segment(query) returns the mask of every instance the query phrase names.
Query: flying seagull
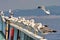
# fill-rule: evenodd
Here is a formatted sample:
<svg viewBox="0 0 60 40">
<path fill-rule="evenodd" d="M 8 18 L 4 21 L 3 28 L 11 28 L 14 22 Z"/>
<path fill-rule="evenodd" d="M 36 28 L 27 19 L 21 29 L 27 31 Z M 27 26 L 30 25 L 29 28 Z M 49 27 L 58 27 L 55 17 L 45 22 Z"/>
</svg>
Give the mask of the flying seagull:
<svg viewBox="0 0 60 40">
<path fill-rule="evenodd" d="M 45 10 L 47 9 L 43 6 L 38 6 L 38 8 L 43 10 L 47 15 L 50 15 L 50 11 L 49 10 Z"/>
</svg>

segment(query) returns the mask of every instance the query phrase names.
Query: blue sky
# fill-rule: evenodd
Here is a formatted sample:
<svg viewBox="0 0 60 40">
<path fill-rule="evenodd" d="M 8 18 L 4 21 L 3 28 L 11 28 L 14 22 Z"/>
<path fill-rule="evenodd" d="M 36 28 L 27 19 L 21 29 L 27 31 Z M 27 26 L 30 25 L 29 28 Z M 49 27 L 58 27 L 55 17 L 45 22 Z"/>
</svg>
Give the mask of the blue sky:
<svg viewBox="0 0 60 40">
<path fill-rule="evenodd" d="M 40 5 L 49 6 L 55 5 L 60 6 L 60 0 L 0 0 L 0 10 L 4 10 L 2 9 L 6 10 L 11 9 L 33 9 L 37 7 L 38 5 L 42 6 Z"/>
</svg>

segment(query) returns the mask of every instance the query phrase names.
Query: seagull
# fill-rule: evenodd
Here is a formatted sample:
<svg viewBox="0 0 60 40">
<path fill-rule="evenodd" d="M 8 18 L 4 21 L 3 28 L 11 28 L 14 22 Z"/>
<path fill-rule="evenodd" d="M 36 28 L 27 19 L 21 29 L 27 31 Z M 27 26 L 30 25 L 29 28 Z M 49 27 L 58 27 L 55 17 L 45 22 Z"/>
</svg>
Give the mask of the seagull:
<svg viewBox="0 0 60 40">
<path fill-rule="evenodd" d="M 52 33 L 53 32 L 54 33 L 58 31 L 48 28 L 47 24 L 46 26 L 45 24 L 44 27 L 40 28 L 41 32 L 44 34 Z"/>
<path fill-rule="evenodd" d="M 10 17 L 9 18 L 13 17 L 13 13 L 11 9 L 9 9 Z"/>
<path fill-rule="evenodd" d="M 43 6 L 38 6 L 38 8 L 43 10 L 47 15 L 50 15 L 50 11 L 45 9 L 45 7 Z"/>
<path fill-rule="evenodd" d="M 2 12 L 1 10 L 1 15 L 4 16 L 3 10 Z"/>
</svg>

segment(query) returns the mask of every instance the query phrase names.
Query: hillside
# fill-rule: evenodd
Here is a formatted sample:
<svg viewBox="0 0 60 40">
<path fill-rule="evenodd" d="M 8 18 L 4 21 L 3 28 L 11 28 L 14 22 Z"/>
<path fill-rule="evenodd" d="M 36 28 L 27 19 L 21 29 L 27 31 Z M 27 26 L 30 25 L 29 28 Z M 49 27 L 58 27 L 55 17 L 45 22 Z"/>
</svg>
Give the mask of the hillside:
<svg viewBox="0 0 60 40">
<path fill-rule="evenodd" d="M 23 10 L 18 9 L 14 10 L 13 9 L 14 16 L 45 16 L 46 15 L 44 11 L 40 9 L 37 8 L 35 9 Z M 51 14 L 49 15 L 60 15 L 60 6 L 49 6 L 45 8 L 48 9 L 49 9 Z M 8 12 L 9 11 L 4 12 L 7 13 L 4 15 L 9 15 Z"/>
</svg>

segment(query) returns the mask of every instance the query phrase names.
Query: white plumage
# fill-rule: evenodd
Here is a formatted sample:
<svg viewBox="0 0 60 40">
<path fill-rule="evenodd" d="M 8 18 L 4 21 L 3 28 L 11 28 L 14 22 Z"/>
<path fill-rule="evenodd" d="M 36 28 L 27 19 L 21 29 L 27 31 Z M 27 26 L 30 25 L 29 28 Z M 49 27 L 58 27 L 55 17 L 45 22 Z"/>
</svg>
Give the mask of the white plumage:
<svg viewBox="0 0 60 40">
<path fill-rule="evenodd" d="M 10 14 L 12 12 L 10 8 L 9 11 Z"/>
<path fill-rule="evenodd" d="M 45 12 L 48 16 L 50 13 L 49 9 L 47 12 L 45 9 Z"/>
<path fill-rule="evenodd" d="M 45 9 L 44 5 L 43 7 L 42 5 L 41 8 L 48 16 L 50 13 L 50 11 Z"/>
</svg>

